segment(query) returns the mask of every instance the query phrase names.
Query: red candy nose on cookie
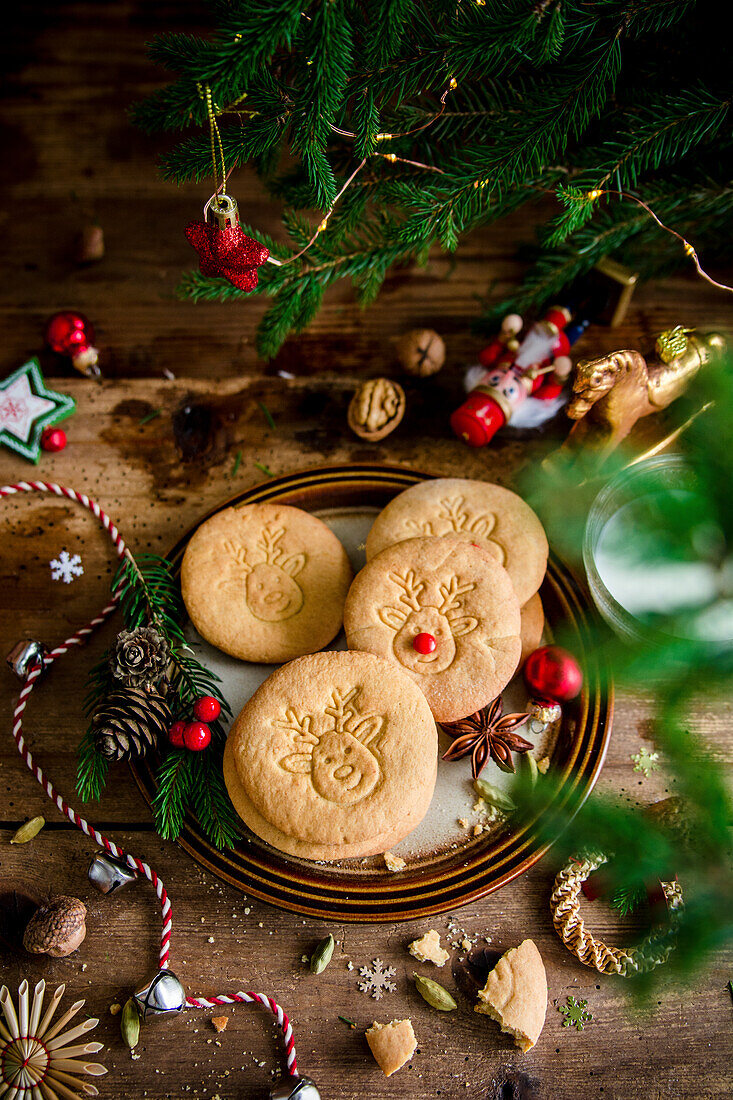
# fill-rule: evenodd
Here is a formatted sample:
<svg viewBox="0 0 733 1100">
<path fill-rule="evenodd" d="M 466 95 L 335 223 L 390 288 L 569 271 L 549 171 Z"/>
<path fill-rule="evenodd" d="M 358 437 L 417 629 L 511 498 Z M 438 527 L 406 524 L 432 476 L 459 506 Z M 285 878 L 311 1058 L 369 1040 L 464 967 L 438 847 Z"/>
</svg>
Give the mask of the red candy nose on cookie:
<svg viewBox="0 0 733 1100">
<path fill-rule="evenodd" d="M 416 635 L 413 641 L 413 648 L 420 654 L 426 655 L 432 653 L 436 648 L 436 640 L 431 633 L 421 632 Z"/>
</svg>

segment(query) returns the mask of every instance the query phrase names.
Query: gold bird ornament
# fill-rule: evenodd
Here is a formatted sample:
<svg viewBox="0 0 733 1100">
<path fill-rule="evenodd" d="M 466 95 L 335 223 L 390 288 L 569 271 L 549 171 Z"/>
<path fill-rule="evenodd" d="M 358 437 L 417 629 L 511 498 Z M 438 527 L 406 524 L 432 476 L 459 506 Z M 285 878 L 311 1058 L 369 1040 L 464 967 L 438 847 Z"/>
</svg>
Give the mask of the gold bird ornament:
<svg viewBox="0 0 733 1100">
<path fill-rule="evenodd" d="M 696 333 L 679 327 L 661 334 L 656 343 L 657 359 L 649 362 L 636 350 L 620 350 L 594 360 L 578 360 L 573 371 L 571 399 L 566 413 L 575 423 L 557 456 L 564 457 L 590 450 L 596 453 L 598 467 L 629 434 L 640 418 L 665 409 L 683 393 L 690 381 L 701 368 L 722 358 L 726 350 L 726 338 L 718 332 Z"/>
</svg>

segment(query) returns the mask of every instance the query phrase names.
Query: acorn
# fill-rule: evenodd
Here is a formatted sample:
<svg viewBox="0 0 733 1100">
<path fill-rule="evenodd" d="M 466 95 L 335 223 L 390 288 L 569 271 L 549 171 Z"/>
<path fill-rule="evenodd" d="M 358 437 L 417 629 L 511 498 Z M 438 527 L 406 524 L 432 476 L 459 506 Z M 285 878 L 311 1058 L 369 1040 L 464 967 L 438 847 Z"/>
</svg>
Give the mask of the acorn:
<svg viewBox="0 0 733 1100">
<path fill-rule="evenodd" d="M 86 934 L 85 919 L 87 910 L 83 902 L 72 896 L 58 896 L 39 907 L 28 923 L 23 938 L 23 946 L 29 953 L 46 954 L 55 957 L 65 957 L 76 951 L 83 941 Z"/>
</svg>

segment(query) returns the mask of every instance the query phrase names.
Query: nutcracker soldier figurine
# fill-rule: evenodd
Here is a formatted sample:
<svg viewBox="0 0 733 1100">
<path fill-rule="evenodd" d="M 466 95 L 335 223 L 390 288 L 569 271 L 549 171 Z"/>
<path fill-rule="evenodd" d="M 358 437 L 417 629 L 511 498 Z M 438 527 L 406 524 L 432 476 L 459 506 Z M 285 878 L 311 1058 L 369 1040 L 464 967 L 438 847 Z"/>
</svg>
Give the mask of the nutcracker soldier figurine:
<svg viewBox="0 0 733 1100">
<path fill-rule="evenodd" d="M 499 336 L 480 353 L 479 360 L 485 371 L 471 389 L 469 397 L 453 414 L 450 422 L 454 433 L 470 446 L 483 446 L 489 443 L 498 430 L 508 424 L 530 395 L 546 402 L 558 397 L 573 365 L 567 354 L 571 345 L 584 331 L 585 322 L 568 327 L 572 315 L 566 307 L 554 306 L 549 309 L 543 319 L 531 326 L 521 341 L 518 337 L 522 327 L 522 318 L 512 313 L 504 319 Z"/>
</svg>

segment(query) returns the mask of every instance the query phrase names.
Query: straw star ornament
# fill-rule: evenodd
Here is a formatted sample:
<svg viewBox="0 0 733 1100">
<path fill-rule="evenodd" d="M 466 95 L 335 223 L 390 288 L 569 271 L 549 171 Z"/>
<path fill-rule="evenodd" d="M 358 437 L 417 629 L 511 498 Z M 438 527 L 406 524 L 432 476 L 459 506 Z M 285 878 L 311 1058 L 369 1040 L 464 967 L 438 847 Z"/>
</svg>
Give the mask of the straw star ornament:
<svg viewBox="0 0 733 1100">
<path fill-rule="evenodd" d="M 81 1096 L 97 1096 L 99 1090 L 93 1085 L 83 1081 L 79 1075 L 101 1076 L 108 1072 L 102 1064 L 86 1061 L 85 1056 L 99 1052 L 104 1047 L 100 1041 L 79 1045 L 69 1045 L 98 1025 L 98 1019 L 89 1018 L 68 1030 L 63 1030 L 84 1004 L 84 1000 L 77 1001 L 54 1023 L 54 1015 L 66 988 L 63 984 L 57 988 L 44 1012 L 45 981 L 41 980 L 36 986 L 31 1004 L 27 979 L 18 988 L 18 1006 L 17 1010 L 7 986 L 0 988 L 0 1007 L 4 1021 L 0 1017 L 0 1097 L 15 1100 L 80 1100 Z"/>
</svg>

